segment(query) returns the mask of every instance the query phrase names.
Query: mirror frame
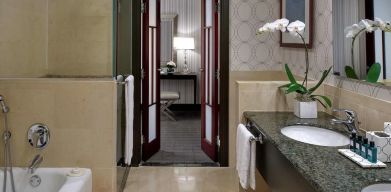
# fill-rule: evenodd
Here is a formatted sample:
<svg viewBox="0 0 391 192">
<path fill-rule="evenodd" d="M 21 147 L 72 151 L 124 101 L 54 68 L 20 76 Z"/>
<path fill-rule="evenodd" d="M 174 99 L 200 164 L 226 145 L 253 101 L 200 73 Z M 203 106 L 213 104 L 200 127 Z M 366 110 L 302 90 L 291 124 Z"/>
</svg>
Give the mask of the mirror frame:
<svg viewBox="0 0 391 192">
<path fill-rule="evenodd" d="M 176 64 L 177 60 L 176 58 L 177 53 L 175 49 L 174 48 L 173 43 L 173 39 L 177 34 L 177 22 L 178 14 L 174 13 L 161 13 L 161 22 L 171 22 L 172 31 L 171 38 L 171 60 L 175 62 Z M 163 65 L 164 67 L 166 63 L 162 61 L 160 63 L 161 68 Z M 163 47 L 162 45 L 161 47 Z"/>
</svg>

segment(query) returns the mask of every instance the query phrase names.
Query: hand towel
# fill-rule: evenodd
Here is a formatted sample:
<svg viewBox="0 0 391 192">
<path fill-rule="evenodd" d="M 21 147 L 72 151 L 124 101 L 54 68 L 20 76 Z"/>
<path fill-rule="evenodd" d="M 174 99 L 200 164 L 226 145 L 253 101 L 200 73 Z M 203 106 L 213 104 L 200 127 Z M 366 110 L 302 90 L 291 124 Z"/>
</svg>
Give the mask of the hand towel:
<svg viewBox="0 0 391 192">
<path fill-rule="evenodd" d="M 126 113 L 126 126 L 125 147 L 125 163 L 130 166 L 133 153 L 133 128 L 134 108 L 134 77 L 130 75 L 125 80 L 125 93 Z"/>
<path fill-rule="evenodd" d="M 236 149 L 237 159 L 237 163 L 236 167 L 240 181 L 241 186 L 245 189 L 248 189 L 250 186 L 254 191 L 255 189 L 255 163 L 256 143 L 254 142 L 250 142 L 250 140 L 253 136 L 243 124 L 239 124 L 237 130 Z"/>
</svg>

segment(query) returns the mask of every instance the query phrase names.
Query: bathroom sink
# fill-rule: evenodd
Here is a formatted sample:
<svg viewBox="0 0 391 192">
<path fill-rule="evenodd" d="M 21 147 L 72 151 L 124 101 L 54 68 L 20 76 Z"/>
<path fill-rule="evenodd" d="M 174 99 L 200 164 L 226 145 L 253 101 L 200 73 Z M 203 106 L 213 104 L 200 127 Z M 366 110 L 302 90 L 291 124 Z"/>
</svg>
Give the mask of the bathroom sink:
<svg viewBox="0 0 391 192">
<path fill-rule="evenodd" d="M 344 135 L 334 131 L 322 128 L 311 126 L 296 125 L 292 126 L 289 126 L 281 129 L 281 133 L 286 136 L 294 140 L 295 140 L 306 143 L 321 146 L 329 146 L 331 147 L 348 145 L 350 142 L 349 138 Z"/>
<path fill-rule="evenodd" d="M 368 186 L 361 190 L 363 191 L 360 192 L 391 192 L 391 184 L 389 183 L 385 183 L 383 184 L 375 184 Z"/>
</svg>

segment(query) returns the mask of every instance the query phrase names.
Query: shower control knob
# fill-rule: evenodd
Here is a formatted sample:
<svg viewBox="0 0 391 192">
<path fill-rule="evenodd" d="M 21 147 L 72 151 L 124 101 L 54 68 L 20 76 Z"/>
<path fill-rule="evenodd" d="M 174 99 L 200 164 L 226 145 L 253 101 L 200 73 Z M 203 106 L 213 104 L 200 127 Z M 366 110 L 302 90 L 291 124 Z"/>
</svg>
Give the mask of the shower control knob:
<svg viewBox="0 0 391 192">
<path fill-rule="evenodd" d="M 27 135 L 29 144 L 33 147 L 39 149 L 43 149 L 48 145 L 50 137 L 50 132 L 47 126 L 43 124 L 37 123 L 38 124 L 33 124 L 29 129 Z"/>
</svg>

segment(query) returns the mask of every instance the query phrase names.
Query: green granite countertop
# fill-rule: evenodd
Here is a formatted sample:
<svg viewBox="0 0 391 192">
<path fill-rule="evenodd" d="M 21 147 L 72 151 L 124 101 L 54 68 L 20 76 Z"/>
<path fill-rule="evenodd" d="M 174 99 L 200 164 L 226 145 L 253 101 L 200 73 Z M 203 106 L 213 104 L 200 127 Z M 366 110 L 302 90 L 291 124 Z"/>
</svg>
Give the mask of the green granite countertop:
<svg viewBox="0 0 391 192">
<path fill-rule="evenodd" d="M 255 124 L 258 129 L 266 135 L 267 141 L 272 143 L 290 162 L 316 190 L 324 192 L 338 192 L 347 191 L 352 192 L 359 191 L 363 188 L 371 184 L 378 182 L 391 182 L 391 165 L 389 162 L 386 168 L 365 169 L 338 153 L 337 149 L 342 148 L 346 148 L 349 146 L 339 147 L 325 147 L 308 144 L 293 140 L 285 136 L 280 132 L 281 128 L 291 125 L 302 124 L 314 125 L 320 127 L 335 130 L 349 136 L 349 134 L 343 125 L 332 125 L 328 122 L 334 117 L 320 111 L 317 119 L 302 119 L 298 118 L 291 112 L 245 112 L 244 116 Z"/>
</svg>

